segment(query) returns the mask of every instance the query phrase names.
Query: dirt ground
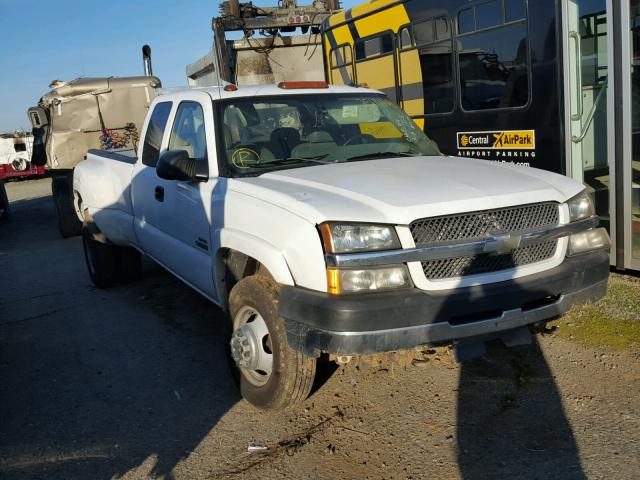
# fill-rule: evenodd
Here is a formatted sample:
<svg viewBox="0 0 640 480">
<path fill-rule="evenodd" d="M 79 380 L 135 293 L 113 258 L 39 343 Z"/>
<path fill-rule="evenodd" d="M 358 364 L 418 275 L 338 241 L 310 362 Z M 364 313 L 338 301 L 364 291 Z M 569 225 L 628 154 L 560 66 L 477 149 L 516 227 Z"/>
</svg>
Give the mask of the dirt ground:
<svg viewBox="0 0 640 480">
<path fill-rule="evenodd" d="M 13 219 L 0 226 L 0 419 L 0 478 L 11 479 L 261 479 L 618 479 L 640 478 L 640 354 L 635 348 L 613 350 L 560 335 L 538 336 L 535 345 L 509 350 L 496 346 L 484 358 L 461 365 L 455 363 L 446 349 L 413 352 L 398 363 L 353 362 L 332 372 L 325 366 L 324 385 L 297 410 L 286 414 L 261 413 L 240 399 L 225 366 L 224 350 L 218 326 L 224 317 L 219 310 L 156 266 L 147 265 L 143 281 L 104 291 L 94 289 L 86 273 L 80 239 L 60 239 L 56 229 L 48 179 L 7 184 Z M 249 445 L 268 447 L 264 453 L 247 453 Z"/>
</svg>

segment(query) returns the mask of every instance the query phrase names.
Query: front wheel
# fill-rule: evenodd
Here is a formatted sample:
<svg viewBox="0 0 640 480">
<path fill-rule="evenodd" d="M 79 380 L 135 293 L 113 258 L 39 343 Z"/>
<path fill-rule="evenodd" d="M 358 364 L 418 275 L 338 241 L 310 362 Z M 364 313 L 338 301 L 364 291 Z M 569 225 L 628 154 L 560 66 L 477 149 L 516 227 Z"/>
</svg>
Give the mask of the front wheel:
<svg viewBox="0 0 640 480">
<path fill-rule="evenodd" d="M 278 286 L 273 280 L 263 275 L 258 274 L 243 279 L 234 286 L 229 297 L 229 302 L 233 331 L 230 343 L 231 354 L 239 374 L 239 383 L 242 396 L 253 405 L 263 410 L 278 410 L 287 408 L 303 402 L 310 393 L 315 375 L 316 360 L 292 349 L 288 344 L 283 322 L 278 313 Z"/>
</svg>

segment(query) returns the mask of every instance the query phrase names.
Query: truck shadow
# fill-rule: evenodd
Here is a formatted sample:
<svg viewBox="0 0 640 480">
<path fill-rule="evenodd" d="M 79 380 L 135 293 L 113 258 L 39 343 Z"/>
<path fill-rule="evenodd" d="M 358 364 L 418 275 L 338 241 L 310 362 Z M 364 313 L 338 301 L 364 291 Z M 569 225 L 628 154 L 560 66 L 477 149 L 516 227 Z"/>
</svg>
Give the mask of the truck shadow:
<svg viewBox="0 0 640 480">
<path fill-rule="evenodd" d="M 555 478 L 582 480 L 586 478 L 581 466 L 578 448 L 553 374 L 541 348 L 536 335 L 532 335 L 531 344 L 506 348 L 503 340 L 492 340 L 486 343 L 487 350 L 484 355 L 462 363 L 460 369 L 456 416 L 457 459 L 461 477 L 468 480 L 505 478 L 518 479 Z M 494 298 L 495 304 L 508 309 L 525 308 L 525 303 L 540 303 L 561 293 L 546 285 L 530 286 L 512 277 L 502 293 Z M 464 298 L 457 297 L 455 301 L 468 303 L 481 302 L 485 295 L 496 294 L 495 290 L 491 294 L 489 285 L 481 285 L 474 294 Z"/>
<path fill-rule="evenodd" d="M 107 290 L 97 290 L 89 283 L 79 238 L 63 239 L 58 236 L 51 198 L 16 201 L 13 219 L 1 227 L 0 287 L 15 294 L 0 300 L 0 414 L 0 477 L 9 479 L 36 478 L 173 478 L 172 471 L 179 462 L 193 454 L 217 423 L 240 399 L 227 370 L 223 337 L 215 323 L 224 320 L 223 312 L 159 267 L 146 264 L 144 280 Z"/>
<path fill-rule="evenodd" d="M 463 363 L 461 367 L 457 406 L 457 449 L 458 465 L 463 479 L 503 478 L 524 479 L 544 478 L 585 479 L 575 438 L 564 409 L 561 396 L 551 371 L 538 342 L 534 339 L 533 345 L 507 349 L 500 345 L 493 345 L 484 357 Z"/>
</svg>

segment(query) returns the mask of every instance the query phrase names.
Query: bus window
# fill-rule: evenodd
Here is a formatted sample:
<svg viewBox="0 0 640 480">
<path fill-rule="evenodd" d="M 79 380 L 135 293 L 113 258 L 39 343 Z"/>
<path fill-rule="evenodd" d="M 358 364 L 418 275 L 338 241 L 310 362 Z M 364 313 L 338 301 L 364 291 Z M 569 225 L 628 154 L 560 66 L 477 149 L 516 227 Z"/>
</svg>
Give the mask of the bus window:
<svg viewBox="0 0 640 480">
<path fill-rule="evenodd" d="M 503 24 L 502 11 L 502 3 L 495 0 L 491 2 L 480 4 L 476 7 L 476 30 L 480 30 L 497 26 Z"/>
<path fill-rule="evenodd" d="M 393 37 L 391 33 L 386 33 L 384 34 L 356 42 L 355 53 L 356 61 L 364 60 L 380 56 L 389 53 L 393 52 Z"/>
<path fill-rule="evenodd" d="M 413 26 L 413 32 L 417 45 L 421 45 L 430 44 L 436 41 L 436 37 L 434 27 L 435 20 L 426 20 L 428 21 L 416 22 Z"/>
<path fill-rule="evenodd" d="M 469 8 L 461 11 L 458 15 L 458 32 L 460 35 L 472 32 L 475 30 L 475 12 L 473 8 Z"/>
<path fill-rule="evenodd" d="M 454 98 L 455 94 L 454 86 L 452 37 L 449 20 L 444 16 L 414 23 L 413 28 L 415 43 L 418 49 L 421 72 L 425 114 L 439 114 L 452 112 L 455 104 Z"/>
<path fill-rule="evenodd" d="M 344 45 L 331 50 L 330 57 L 330 66 L 332 79 L 332 83 L 343 84 L 349 84 L 353 83 L 354 79 L 351 45 Z"/>
<path fill-rule="evenodd" d="M 399 40 L 399 49 L 404 50 L 412 48 L 415 46 L 411 32 L 409 27 L 403 27 L 400 32 L 398 36 Z"/>
<path fill-rule="evenodd" d="M 373 36 L 367 37 L 358 41 L 355 46 L 355 74 L 358 82 L 366 83 L 369 87 L 383 91 L 392 102 L 398 102 L 397 94 L 396 57 L 394 54 L 394 33 L 390 31 L 386 31 Z"/>
<path fill-rule="evenodd" d="M 458 58 L 460 83 L 459 88 L 462 108 L 467 111 L 472 111 L 523 107 L 529 102 L 529 55 L 527 43 L 527 25 L 524 19 L 503 25 L 502 14 L 503 1 L 481 4 L 461 12 L 458 18 L 459 44 Z M 477 30 L 468 31 L 467 26 L 469 22 L 463 16 L 467 11 L 476 21 Z M 499 26 L 487 27 L 488 23 L 495 22 L 497 15 Z M 518 15 L 517 8 L 510 8 L 511 15 Z M 514 1 L 506 0 L 507 7 L 515 5 Z M 498 7 L 496 11 L 494 4 Z"/>
<path fill-rule="evenodd" d="M 451 33 L 449 27 L 449 23 L 446 17 L 439 17 L 434 22 L 435 24 L 436 38 L 438 41 L 447 40 L 451 40 Z"/>
<path fill-rule="evenodd" d="M 524 0 L 505 0 L 505 22 L 507 23 L 517 21 L 525 18 L 525 11 Z"/>
</svg>

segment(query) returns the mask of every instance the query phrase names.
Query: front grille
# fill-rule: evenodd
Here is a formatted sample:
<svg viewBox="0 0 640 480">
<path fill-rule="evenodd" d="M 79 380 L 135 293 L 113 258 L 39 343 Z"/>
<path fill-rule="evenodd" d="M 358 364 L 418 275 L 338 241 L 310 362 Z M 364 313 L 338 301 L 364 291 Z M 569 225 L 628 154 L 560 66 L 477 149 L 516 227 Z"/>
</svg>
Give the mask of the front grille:
<svg viewBox="0 0 640 480">
<path fill-rule="evenodd" d="M 552 241 L 516 249 L 513 253 L 500 255 L 479 255 L 422 262 L 422 267 L 426 277 L 431 280 L 435 280 L 494 272 L 534 263 L 550 258 L 554 255 L 557 245 L 557 241 Z"/>
<path fill-rule="evenodd" d="M 417 220 L 409 226 L 417 247 L 459 240 L 483 239 L 492 234 L 504 232 L 515 233 L 537 228 L 556 226 L 559 222 L 559 206 L 554 202 L 528 205 Z M 425 276 L 431 280 L 445 279 L 500 271 L 547 260 L 555 254 L 558 241 L 549 241 L 516 249 L 510 254 L 484 254 L 421 262 Z"/>
</svg>

